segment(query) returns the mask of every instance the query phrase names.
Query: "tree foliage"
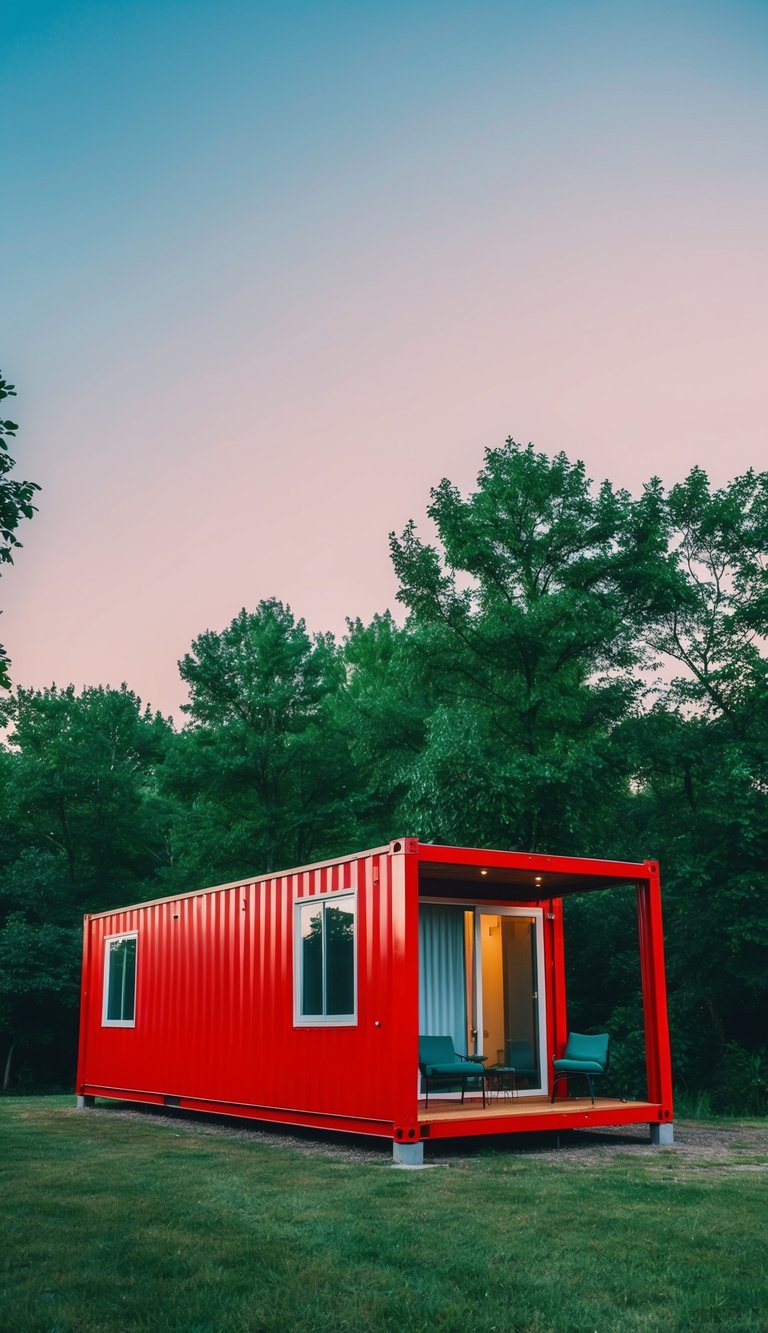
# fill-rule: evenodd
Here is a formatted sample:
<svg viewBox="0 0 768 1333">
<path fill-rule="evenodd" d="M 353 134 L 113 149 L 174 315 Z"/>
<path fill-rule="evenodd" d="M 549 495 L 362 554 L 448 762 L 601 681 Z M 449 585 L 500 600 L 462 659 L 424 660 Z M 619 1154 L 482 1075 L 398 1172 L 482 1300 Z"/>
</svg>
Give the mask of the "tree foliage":
<svg viewBox="0 0 768 1333">
<path fill-rule="evenodd" d="M 430 717 L 437 701 L 436 683 L 426 669 L 420 643 L 432 631 L 399 627 L 390 612 L 375 616 L 368 626 L 358 620 L 348 622 L 348 633 L 342 650 L 346 673 L 345 687 L 338 693 L 334 705 L 335 721 L 349 741 L 357 798 L 356 821 L 357 833 L 366 845 L 378 845 L 401 835 L 405 816 L 404 803 L 413 781 L 414 770 L 425 745 Z"/>
<path fill-rule="evenodd" d="M 60 911 L 66 920 L 76 905 L 78 911 L 100 910 L 115 901 L 115 893 L 132 894 L 167 860 L 162 813 L 157 795 L 157 777 L 171 733 L 170 724 L 157 714 L 152 714 L 125 685 L 119 691 L 95 686 L 77 694 L 72 686 L 60 690 L 55 686 L 41 691 L 19 688 L 0 707 L 0 719 L 8 728 L 8 747 L 4 757 L 9 779 L 0 798 L 0 815 L 6 830 L 13 829 L 15 859 L 6 866 L 4 882 L 13 899 L 41 921 Z"/>
<path fill-rule="evenodd" d="M 295 619 L 289 607 L 274 599 L 262 601 L 254 612 L 243 611 L 220 633 L 208 631 L 197 638 L 179 666 L 182 678 L 189 688 L 188 725 L 174 742 L 164 772 L 164 789 L 175 799 L 177 812 L 174 836 L 175 874 L 185 879 L 232 878 L 301 862 L 338 846 L 337 838 L 352 834 L 356 798 L 347 738 L 337 724 L 333 705 L 344 684 L 344 664 L 331 635 L 309 636 L 303 621 Z"/>
<path fill-rule="evenodd" d="M 677 595 L 676 571 L 665 550 L 658 493 L 652 487 L 637 504 L 606 482 L 595 494 L 580 462 L 572 465 L 562 453 L 552 460 L 509 439 L 503 448 L 487 452 L 476 491 L 465 500 L 446 479 L 433 491 L 428 513 L 438 533 L 435 546 L 421 542 L 413 522 L 390 545 L 412 627 L 429 627 L 419 640 L 425 671 L 438 684 L 439 703 L 429 720 L 427 740 L 415 769 L 408 805 L 410 819 L 440 841 L 465 841 L 471 833 L 529 849 L 571 850 L 584 838 L 586 821 L 591 820 L 593 838 L 599 837 L 602 810 L 629 777 L 615 735 L 617 726 L 635 704 L 641 691 L 636 673 L 644 658 L 637 625 L 651 611 L 665 609 Z"/>
<path fill-rule="evenodd" d="M 11 1085 L 14 1073 L 13 1058 L 17 1050 L 29 1056 L 30 1050 L 44 1051 L 50 1080 L 69 1074 L 74 1059 L 76 1009 L 79 995 L 79 967 L 81 932 L 79 928 L 29 922 L 21 912 L 10 914 L 0 929 L 0 1030 L 5 1032 L 7 1040 L 0 1080 L 4 1091 Z M 26 1066 L 27 1078 L 33 1072 Z"/>
<path fill-rule="evenodd" d="M 0 418 L 0 565 L 13 563 L 14 552 L 22 545 L 15 534 L 23 518 L 31 518 L 36 510 L 31 500 L 40 487 L 35 483 L 11 478 L 10 474 L 15 465 L 15 461 L 8 452 L 8 441 L 16 436 L 18 425 L 13 420 Z M 10 689 L 8 671 L 10 664 L 2 644 L 0 644 L 0 688 Z M 6 399 L 15 395 L 15 388 L 0 375 L 0 405 Z"/>
</svg>

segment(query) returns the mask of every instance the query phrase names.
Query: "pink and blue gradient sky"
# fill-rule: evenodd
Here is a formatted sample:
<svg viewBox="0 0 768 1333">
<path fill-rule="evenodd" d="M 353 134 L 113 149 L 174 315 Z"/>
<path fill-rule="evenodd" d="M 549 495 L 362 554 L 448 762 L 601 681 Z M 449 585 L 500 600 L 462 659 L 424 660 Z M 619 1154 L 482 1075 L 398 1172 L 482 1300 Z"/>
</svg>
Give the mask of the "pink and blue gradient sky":
<svg viewBox="0 0 768 1333">
<path fill-rule="evenodd" d="M 654 472 L 670 484 L 698 462 L 720 483 L 750 466 L 764 466 L 768 331 L 768 3 L 467 0 L 311 0 L 5 0 L 0 75 L 3 175 L 0 367 L 18 386 L 18 473 L 42 483 L 38 516 L 20 533 L 25 547 L 0 585 L 1 630 L 18 684 L 129 684 L 151 705 L 174 712 L 184 696 L 175 663 L 202 629 L 224 627 L 240 608 L 277 594 L 315 629 L 343 631 L 345 618 L 396 605 L 386 534 L 423 515 L 430 487 L 444 475 L 469 488 L 487 447 L 512 436 L 584 460 L 591 475 L 636 489 Z"/>
</svg>

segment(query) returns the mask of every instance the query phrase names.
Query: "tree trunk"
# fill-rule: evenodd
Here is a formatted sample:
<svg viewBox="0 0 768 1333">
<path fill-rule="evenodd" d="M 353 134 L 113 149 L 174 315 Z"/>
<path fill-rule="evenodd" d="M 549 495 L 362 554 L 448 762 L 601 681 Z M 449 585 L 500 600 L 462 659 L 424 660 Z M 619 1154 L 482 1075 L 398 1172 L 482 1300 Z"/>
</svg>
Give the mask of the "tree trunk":
<svg viewBox="0 0 768 1333">
<path fill-rule="evenodd" d="M 12 1060 L 15 1047 L 15 1043 L 12 1043 L 8 1051 L 5 1067 L 2 1088 L 4 1092 L 8 1090 L 10 1083 Z"/>
</svg>

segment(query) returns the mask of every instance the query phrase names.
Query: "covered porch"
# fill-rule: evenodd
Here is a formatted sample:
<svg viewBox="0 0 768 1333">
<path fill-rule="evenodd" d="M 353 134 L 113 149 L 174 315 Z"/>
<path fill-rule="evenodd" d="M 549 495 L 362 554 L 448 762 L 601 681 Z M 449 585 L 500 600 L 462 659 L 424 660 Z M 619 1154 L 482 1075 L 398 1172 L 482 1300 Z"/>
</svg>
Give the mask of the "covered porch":
<svg viewBox="0 0 768 1333">
<path fill-rule="evenodd" d="M 658 864 L 652 861 L 639 863 L 428 846 L 418 843 L 419 1034 L 451 1036 L 456 1052 L 483 1062 L 487 1073 L 514 1066 L 512 1095 L 487 1090 L 485 1108 L 477 1085 L 467 1084 L 463 1106 L 458 1091 L 431 1089 L 427 1107 L 424 1080 L 420 1079 L 413 1136 L 419 1147 L 428 1139 L 648 1123 L 653 1142 L 672 1143 L 672 1100 Z M 552 1104 L 553 1061 L 562 1056 L 568 1035 L 563 899 L 571 894 L 601 892 L 631 886 L 635 891 L 647 1078 L 645 1096 L 625 1100 L 622 1088 L 608 1086 L 612 1096 L 567 1096 L 569 1089 L 562 1083 Z"/>
</svg>

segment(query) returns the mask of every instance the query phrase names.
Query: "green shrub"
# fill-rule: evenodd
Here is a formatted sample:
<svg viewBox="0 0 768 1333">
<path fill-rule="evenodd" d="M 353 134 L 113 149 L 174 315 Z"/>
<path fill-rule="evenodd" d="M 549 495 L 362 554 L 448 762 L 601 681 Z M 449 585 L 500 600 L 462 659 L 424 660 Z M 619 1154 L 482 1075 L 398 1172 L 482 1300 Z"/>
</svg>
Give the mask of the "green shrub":
<svg viewBox="0 0 768 1333">
<path fill-rule="evenodd" d="M 713 1105 L 716 1110 L 730 1114 L 745 1115 L 768 1115 L 768 1051 L 762 1046 L 753 1051 L 748 1051 L 736 1042 L 729 1042 L 725 1048 L 722 1060 L 716 1072 L 713 1091 Z"/>
</svg>

